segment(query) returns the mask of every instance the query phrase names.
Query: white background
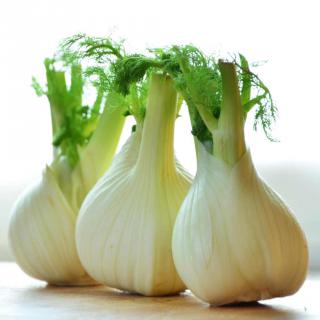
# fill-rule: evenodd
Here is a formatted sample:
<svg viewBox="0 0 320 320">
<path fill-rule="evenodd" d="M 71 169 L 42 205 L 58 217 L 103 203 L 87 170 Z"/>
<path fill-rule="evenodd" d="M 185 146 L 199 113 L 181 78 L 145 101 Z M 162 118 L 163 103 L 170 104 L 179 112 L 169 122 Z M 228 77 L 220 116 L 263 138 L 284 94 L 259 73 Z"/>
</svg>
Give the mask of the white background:
<svg viewBox="0 0 320 320">
<path fill-rule="evenodd" d="M 0 259 L 10 259 L 6 236 L 10 209 L 19 192 L 38 177 L 45 163 L 50 162 L 51 153 L 49 108 L 45 98 L 37 98 L 30 86 L 32 74 L 44 80 L 44 68 L 42 63 L 45 57 L 51 56 L 60 40 L 75 33 L 80 32 L 101 36 L 112 34 L 127 39 L 127 45 L 132 50 L 173 44 L 192 43 L 201 47 L 207 53 L 218 52 L 222 53 L 241 52 L 251 61 L 269 61 L 257 71 L 272 92 L 280 113 L 274 135 L 282 141 L 272 144 L 260 133 L 253 132 L 249 122 L 247 128 L 247 140 L 260 173 L 283 197 L 294 210 L 297 217 L 306 231 L 310 246 L 312 266 L 320 266 L 320 103 L 319 99 L 320 85 L 320 42 L 319 37 L 320 25 L 318 1 L 205 1 L 201 0 L 193 1 L 140 1 L 101 1 L 95 0 L 85 1 L 11 0 L 0 2 L 0 206 Z M 191 135 L 187 136 L 189 125 L 187 115 L 183 112 L 184 116 L 177 121 L 176 146 L 178 158 L 192 173 L 196 168 Z M 128 127 L 121 139 L 122 143 L 128 135 Z"/>
</svg>

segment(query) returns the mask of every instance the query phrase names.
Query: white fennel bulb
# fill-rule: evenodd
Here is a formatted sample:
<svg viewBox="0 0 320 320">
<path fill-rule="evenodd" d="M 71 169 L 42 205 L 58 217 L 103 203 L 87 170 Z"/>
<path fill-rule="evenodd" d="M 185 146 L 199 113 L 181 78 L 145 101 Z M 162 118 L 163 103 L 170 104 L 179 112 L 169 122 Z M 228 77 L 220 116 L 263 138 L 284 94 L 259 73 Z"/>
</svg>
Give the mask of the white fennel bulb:
<svg viewBox="0 0 320 320">
<path fill-rule="evenodd" d="M 233 303 L 254 301 L 293 294 L 298 290 L 304 281 L 308 265 L 308 254 L 306 241 L 303 232 L 289 209 L 280 198 L 259 176 L 254 167 L 244 139 L 244 115 L 242 106 L 244 95 L 240 96 L 235 66 L 233 63 L 219 62 L 221 78 L 217 79 L 222 85 L 221 111 L 217 119 L 204 112 L 202 104 L 198 109 L 212 135 L 213 143 L 213 152 L 196 138 L 198 165 L 197 174 L 179 212 L 173 232 L 173 254 L 176 267 L 181 278 L 197 297 L 215 306 Z M 263 86 L 258 78 L 254 78 L 255 83 Z M 188 83 L 188 85 L 201 86 L 201 79 L 198 84 Z M 242 88 L 248 87 L 248 83 L 242 84 Z M 198 94 L 193 86 L 192 94 Z M 213 90 L 214 85 L 208 89 Z"/>
<path fill-rule="evenodd" d="M 47 91 L 42 91 L 49 99 L 51 110 L 54 151 L 54 158 L 52 163 L 45 169 L 39 182 L 30 188 L 21 195 L 14 206 L 9 228 L 9 241 L 12 251 L 17 263 L 26 273 L 35 278 L 57 285 L 86 285 L 97 283 L 88 276 L 80 261 L 76 248 L 75 237 L 75 225 L 80 206 L 84 198 L 91 188 L 109 166 L 118 143 L 124 122 L 123 109 L 119 107 L 113 107 L 107 103 L 102 114 L 97 113 L 98 109 L 102 104 L 104 92 L 102 87 L 98 89 L 97 98 L 94 104 L 95 112 L 83 112 L 80 119 L 79 115 L 81 110 L 86 110 L 82 104 L 82 99 L 84 83 L 83 73 L 79 64 L 71 64 L 71 86 L 67 87 L 65 77 L 65 71 L 56 70 L 52 60 L 46 60 L 47 86 Z M 39 84 L 35 84 L 38 94 L 40 90 Z"/>
<path fill-rule="evenodd" d="M 142 125 L 115 159 L 110 169 L 87 196 L 81 208 L 77 224 L 76 235 L 77 246 L 81 262 L 91 277 L 99 282 L 112 287 L 149 296 L 157 296 L 173 294 L 181 291 L 185 288 L 176 271 L 173 261 L 171 247 L 172 231 L 178 210 L 190 186 L 190 177 L 176 164 L 173 145 L 174 127 L 177 109 L 177 94 L 169 77 L 157 74 L 153 74 L 151 78 L 145 118 Z M 141 133 L 141 143 L 139 137 Z"/>
<path fill-rule="evenodd" d="M 188 287 L 201 299 L 215 305 L 239 302 L 253 301 L 289 295 L 297 291 L 305 279 L 307 268 L 307 245 L 303 234 L 298 224 L 289 209 L 275 192 L 261 180 L 254 167 L 248 150 L 235 165 L 228 165 L 219 159 L 211 155 L 200 145 L 198 151 L 198 170 L 192 186 L 180 210 L 174 230 L 173 243 L 174 260 L 179 274 Z"/>
<path fill-rule="evenodd" d="M 75 227 L 77 212 L 70 206 L 69 202 L 61 190 L 54 173 L 50 167 L 46 167 L 39 182 L 28 190 L 20 197 L 13 210 L 14 213 L 10 225 L 10 242 L 17 262 L 22 269 L 28 274 L 35 278 L 47 281 L 52 284 L 63 285 L 88 284 L 94 282 L 87 275 L 79 260 L 76 250 L 75 239 Z"/>
</svg>

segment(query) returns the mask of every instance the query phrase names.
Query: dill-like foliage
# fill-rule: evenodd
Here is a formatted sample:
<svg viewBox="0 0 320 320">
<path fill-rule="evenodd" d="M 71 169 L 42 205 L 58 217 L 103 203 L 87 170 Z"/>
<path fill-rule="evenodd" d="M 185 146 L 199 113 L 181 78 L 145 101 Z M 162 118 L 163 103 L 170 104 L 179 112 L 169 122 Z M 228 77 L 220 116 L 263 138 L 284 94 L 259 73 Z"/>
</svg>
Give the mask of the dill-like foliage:
<svg viewBox="0 0 320 320">
<path fill-rule="evenodd" d="M 79 58 L 92 58 L 100 65 L 112 61 L 111 70 L 107 77 L 100 76 L 101 85 L 120 93 L 126 97 L 127 109 L 126 115 L 134 115 L 139 122 L 143 119 L 145 111 L 145 104 L 149 72 L 162 72 L 171 75 L 177 89 L 187 103 L 190 115 L 192 127 L 192 133 L 202 142 L 212 140 L 211 132 L 217 125 L 221 110 L 222 94 L 222 81 L 218 61 L 213 57 L 207 56 L 200 50 L 192 45 L 150 49 L 151 56 L 140 54 L 126 55 L 122 43 L 116 43 L 109 38 L 90 37 L 84 34 L 78 34 L 63 41 L 61 45 L 65 60 L 73 61 Z M 277 109 L 273 102 L 270 92 L 257 75 L 250 70 L 248 61 L 243 55 L 239 54 L 232 63 L 236 64 L 244 116 L 255 107 L 255 113 L 254 130 L 260 125 L 269 139 L 274 140 L 271 135 L 271 128 L 277 114 Z M 97 68 L 88 71 L 96 74 L 100 73 L 101 69 Z M 39 88 L 35 82 L 34 87 L 41 93 Z"/>
<path fill-rule="evenodd" d="M 212 144 L 212 137 L 211 133 L 200 114 L 198 109 L 200 105 L 210 117 L 219 118 L 221 99 L 221 90 L 217 90 L 221 83 L 217 74 L 217 69 L 214 60 L 208 58 L 198 49 L 190 44 L 186 46 L 173 46 L 165 51 L 157 49 L 155 52 L 156 56 L 164 61 L 165 69 L 174 79 L 177 89 L 183 96 L 188 106 L 192 128 L 192 134 L 207 146 Z"/>
<path fill-rule="evenodd" d="M 203 128 L 205 122 L 208 130 L 208 124 L 210 124 L 210 114 L 216 119 L 219 119 L 222 97 L 222 80 L 218 63 L 213 57 L 208 57 L 197 48 L 191 45 L 181 47 L 174 46 L 166 53 L 166 57 L 172 56 L 175 62 L 179 64 L 181 73 L 175 76 L 177 87 L 182 92 L 189 107 L 189 111 L 192 119 L 193 132 L 198 137 L 200 141 L 203 141 L 203 135 L 199 136 L 198 132 L 204 132 Z M 250 71 L 248 61 L 243 55 L 239 54 L 239 57 L 232 62 L 236 64 L 242 105 L 245 118 L 250 109 L 256 108 L 255 115 L 254 127 L 255 131 L 260 125 L 268 139 L 275 141 L 271 134 L 272 123 L 276 120 L 277 110 L 269 90 L 256 74 Z M 211 135 L 207 132 L 204 136 L 207 138 Z M 199 110 L 202 117 L 199 118 Z M 194 110 L 196 106 L 197 110 Z"/>
<path fill-rule="evenodd" d="M 162 66 L 154 59 L 149 58 L 141 54 L 135 54 L 129 55 L 119 60 L 113 65 L 114 83 L 116 89 L 124 95 L 128 95 L 130 92 L 130 88 L 131 84 L 137 83 L 141 83 L 145 78 L 148 72 L 152 68 L 158 68 Z"/>
<path fill-rule="evenodd" d="M 32 83 L 31 85 L 32 87 L 35 91 L 36 95 L 40 97 L 46 94 L 46 90 L 44 88 L 43 89 L 41 85 L 35 77 L 32 77 Z"/>
<path fill-rule="evenodd" d="M 254 129 L 257 130 L 258 126 L 261 126 L 267 138 L 272 141 L 276 141 L 271 134 L 273 124 L 277 117 L 278 111 L 275 105 L 270 92 L 266 85 L 262 82 L 260 78 L 249 69 L 249 64 L 246 58 L 241 54 L 239 54 L 239 59 L 234 61 L 237 67 L 239 81 L 239 85 L 241 89 L 241 100 L 243 108 L 245 115 L 249 112 L 254 108 L 256 108 L 254 119 Z"/>
<path fill-rule="evenodd" d="M 91 58 L 92 59 L 99 63 L 106 63 L 112 61 L 115 59 L 120 59 L 124 56 L 123 41 L 117 42 L 113 41 L 110 37 L 105 38 L 101 37 L 92 37 L 85 34 L 80 33 L 73 36 L 69 37 L 65 39 L 61 42 L 59 47 L 65 61 L 77 59 Z"/>
<path fill-rule="evenodd" d="M 104 88 L 108 93 L 108 104 L 111 105 L 116 102 L 127 108 L 125 115 L 133 115 L 138 123 L 144 119 L 147 87 L 148 81 L 144 76 L 149 66 L 145 64 L 152 62 L 141 59 L 139 55 L 126 55 L 123 46 L 123 41 L 116 42 L 109 38 L 91 37 L 84 34 L 77 34 L 77 35 L 67 38 L 60 44 L 60 50 L 64 59 L 75 60 L 77 59 L 93 61 L 94 66 L 88 68 L 85 72 L 85 76 L 95 80 L 91 81 L 93 85 Z"/>
</svg>

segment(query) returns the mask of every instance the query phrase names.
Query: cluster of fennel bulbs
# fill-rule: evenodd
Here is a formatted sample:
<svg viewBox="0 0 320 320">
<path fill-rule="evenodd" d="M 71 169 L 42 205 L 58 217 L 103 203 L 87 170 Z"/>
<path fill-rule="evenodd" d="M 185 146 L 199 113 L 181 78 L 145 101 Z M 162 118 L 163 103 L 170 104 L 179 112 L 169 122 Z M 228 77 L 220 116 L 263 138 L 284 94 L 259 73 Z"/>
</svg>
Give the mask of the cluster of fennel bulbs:
<svg viewBox="0 0 320 320">
<path fill-rule="evenodd" d="M 88 192 L 109 166 L 115 152 L 125 120 L 122 99 L 108 99 L 102 81 L 89 82 L 90 78 L 95 72 L 100 79 L 103 73 L 100 69 L 89 67 L 83 69 L 79 61 L 68 56 L 58 55 L 52 59 L 46 59 L 45 64 L 47 85 L 45 89 L 33 78 L 33 86 L 37 94 L 47 96 L 50 106 L 52 124 L 53 144 L 53 159 L 50 165 L 46 165 L 38 182 L 26 190 L 19 198 L 14 206 L 9 228 L 9 241 L 12 251 L 17 263 L 25 272 L 31 276 L 55 285 L 87 285 L 95 283 L 82 266 L 76 249 L 75 234 L 76 219 L 83 200 Z M 91 106 L 85 105 L 83 99 L 87 91 L 96 92 L 94 101 Z"/>
<path fill-rule="evenodd" d="M 200 299 L 215 306 L 233 303 L 254 301 L 292 294 L 297 291 L 305 279 L 308 263 L 308 253 L 305 237 L 290 210 L 276 193 L 263 181 L 254 168 L 250 152 L 245 143 L 244 128 L 247 114 L 255 109 L 255 129 L 260 123 L 268 138 L 272 139 L 270 130 L 277 111 L 267 87 L 250 69 L 248 61 L 241 55 L 228 62 L 208 57 L 192 45 L 151 50 L 149 55 L 124 53 L 110 41 L 77 35 L 64 42 L 64 58 L 71 71 L 71 86 L 67 88 L 64 71 L 56 71 L 53 61 L 46 61 L 48 88 L 45 92 L 35 83 L 38 92 L 46 94 L 50 101 L 55 150 L 52 164 L 47 166 L 39 183 L 27 191 L 16 204 L 10 228 L 10 242 L 18 263 L 28 274 L 51 283 L 67 285 L 101 283 L 111 287 L 148 296 L 161 296 L 180 293 L 188 288 Z M 184 100 L 188 108 L 195 144 L 198 168 L 194 181 L 176 159 L 174 153 L 174 124 Z M 96 75 L 97 99 L 92 108 L 82 107 L 83 75 Z M 117 155 L 113 158 L 126 115 L 134 116 L 136 123 L 130 136 Z M 83 72 L 75 57 L 94 59 L 98 65 Z M 100 116 L 99 109 L 104 100 L 105 107 Z"/>
<path fill-rule="evenodd" d="M 137 77 L 141 73 L 139 69 L 131 69 L 130 55 L 125 55 L 112 64 L 112 90 L 123 97 L 127 103 L 125 114 L 134 116 L 136 124 L 131 135 L 113 161 L 110 167 L 88 194 L 81 207 L 76 226 L 76 241 L 78 253 L 82 264 L 90 276 L 98 282 L 111 287 L 150 296 L 159 296 L 178 293 L 184 290 L 185 286 L 176 271 L 173 260 L 171 247 L 173 226 L 179 209 L 191 185 L 191 177 L 176 160 L 174 154 L 174 126 L 182 100 L 174 86 L 172 78 L 162 72 L 149 73 L 140 81 L 132 81 L 128 84 L 128 78 Z M 98 64 L 106 60 L 113 49 L 109 46 L 102 46 L 93 38 L 75 35 L 66 42 L 67 48 L 95 59 Z"/>
<path fill-rule="evenodd" d="M 215 306 L 233 303 L 254 301 L 293 294 L 299 289 L 305 279 L 308 265 L 308 254 L 305 236 L 290 210 L 276 193 L 263 181 L 254 168 L 250 152 L 245 143 L 244 128 L 246 117 L 249 111 L 256 107 L 255 120 L 255 129 L 260 122 L 268 138 L 272 140 L 270 129 L 277 111 L 268 89 L 258 77 L 250 71 L 248 62 L 243 55 L 228 62 L 207 57 L 195 47 L 188 46 L 154 50 L 154 57 L 134 55 L 123 60 L 121 64 L 129 69 L 123 74 L 134 76 L 127 78 L 127 83 L 134 82 L 146 72 L 160 70 L 171 77 L 176 87 L 188 106 L 195 143 L 197 158 L 197 173 L 190 189 L 179 211 L 173 233 L 172 252 L 176 269 L 183 282 L 198 298 Z"/>
</svg>

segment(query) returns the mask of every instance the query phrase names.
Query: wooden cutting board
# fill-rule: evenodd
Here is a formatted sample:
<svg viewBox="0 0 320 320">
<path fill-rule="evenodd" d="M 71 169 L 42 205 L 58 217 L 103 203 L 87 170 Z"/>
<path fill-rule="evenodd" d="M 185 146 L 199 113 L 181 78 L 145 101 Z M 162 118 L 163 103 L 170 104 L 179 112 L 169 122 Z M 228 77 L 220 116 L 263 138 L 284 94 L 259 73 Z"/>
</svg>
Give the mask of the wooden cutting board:
<svg viewBox="0 0 320 320">
<path fill-rule="evenodd" d="M 315 274 L 310 276 L 298 293 L 290 297 L 270 300 L 258 304 L 213 308 L 201 302 L 187 292 L 179 296 L 159 298 L 150 298 L 127 294 L 101 286 L 76 288 L 72 287 L 65 288 L 48 286 L 43 282 L 32 279 L 26 275 L 14 263 L 0 263 L 0 319 L 17 319 L 48 320 L 55 319 L 59 320 L 70 319 L 174 319 L 193 319 L 238 320 L 279 319 L 283 320 L 292 319 L 296 320 L 305 319 L 320 319 L 320 275 Z"/>
</svg>

